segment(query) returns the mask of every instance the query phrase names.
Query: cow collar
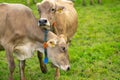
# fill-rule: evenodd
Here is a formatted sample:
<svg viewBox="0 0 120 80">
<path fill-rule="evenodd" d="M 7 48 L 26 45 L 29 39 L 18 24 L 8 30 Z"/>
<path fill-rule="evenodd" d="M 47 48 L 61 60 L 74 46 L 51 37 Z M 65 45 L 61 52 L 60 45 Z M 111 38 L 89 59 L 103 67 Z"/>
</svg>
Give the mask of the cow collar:
<svg viewBox="0 0 120 80">
<path fill-rule="evenodd" d="M 44 45 L 43 43 L 45 57 L 44 59 L 44 63 L 47 64 L 48 62 L 47 49 L 48 45 L 47 44 L 47 39 L 48 31 L 50 30 L 45 29 L 44 32 Z M 52 25 L 52 27 L 55 27 L 56 26 L 56 22 L 55 21 Z M 52 31 L 51 29 L 50 31 Z"/>
<path fill-rule="evenodd" d="M 50 31 L 54 32 L 55 31 L 56 23 L 57 22 L 53 22 L 50 26 Z"/>
<path fill-rule="evenodd" d="M 52 26 L 55 27 L 56 27 L 56 22 L 53 22 Z"/>
<path fill-rule="evenodd" d="M 47 40 L 48 30 L 44 30 L 44 45 L 43 43 L 45 57 L 44 59 L 44 63 L 47 64 L 48 62 L 47 49 L 48 44 L 47 46 Z"/>
</svg>

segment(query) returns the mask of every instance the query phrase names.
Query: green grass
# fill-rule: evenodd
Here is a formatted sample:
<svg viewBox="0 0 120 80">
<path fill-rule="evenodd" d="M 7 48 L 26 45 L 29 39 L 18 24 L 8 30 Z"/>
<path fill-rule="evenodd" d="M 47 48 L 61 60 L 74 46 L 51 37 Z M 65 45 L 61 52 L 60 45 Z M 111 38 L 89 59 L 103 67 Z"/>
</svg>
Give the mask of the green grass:
<svg viewBox="0 0 120 80">
<path fill-rule="evenodd" d="M 69 72 L 65 72 L 61 70 L 61 75 L 60 80 L 120 80 L 120 0 L 104 0 L 102 4 L 103 5 L 98 5 L 97 3 L 91 6 L 90 6 L 87 1 L 87 6 L 82 6 L 80 0 L 76 1 L 75 7 L 78 13 L 79 23 L 78 29 L 70 45 L 69 50 L 70 59 L 71 69 Z M 25 73 L 27 80 L 54 80 L 54 74 L 55 70 L 50 66 L 50 61 L 47 65 L 48 69 L 48 73 L 46 74 L 42 74 L 39 67 L 39 63 L 37 59 L 37 55 L 35 54 L 32 58 L 27 60 L 26 65 Z M 9 71 L 8 69 L 7 60 L 5 56 L 5 52 L 3 51 L 4 52 L 0 52 L 0 80 L 7 80 Z M 19 80 L 19 73 L 18 62 L 15 57 L 16 63 L 16 67 L 14 75 L 14 79 L 17 80 Z M 30 8 L 32 9 L 37 18 L 39 17 L 37 11 L 35 4 L 31 4 Z M 21 3 L 26 4 L 22 0 L 17 2 L 8 0 L 7 2 L 17 3 Z M 0 2 L 6 1 L 4 1 L 0 0 Z"/>
</svg>

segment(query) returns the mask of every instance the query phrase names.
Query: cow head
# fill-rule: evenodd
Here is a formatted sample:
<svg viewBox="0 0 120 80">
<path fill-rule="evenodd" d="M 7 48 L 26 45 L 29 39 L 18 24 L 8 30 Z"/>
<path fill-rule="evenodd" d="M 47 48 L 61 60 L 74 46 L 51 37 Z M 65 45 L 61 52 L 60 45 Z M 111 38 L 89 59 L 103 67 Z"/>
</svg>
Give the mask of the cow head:
<svg viewBox="0 0 120 80">
<path fill-rule="evenodd" d="M 67 51 L 68 45 L 67 46 L 66 41 L 63 35 L 60 35 L 59 37 L 48 40 L 47 45 L 48 45 L 47 49 L 48 53 L 48 57 L 55 66 L 62 69 L 63 70 L 68 71 L 70 68 L 69 62 L 68 49 Z"/>
<path fill-rule="evenodd" d="M 64 6 L 61 6 L 61 5 L 56 2 L 58 1 L 50 0 L 44 0 L 40 3 L 37 3 L 37 7 L 39 12 L 40 18 L 38 24 L 40 26 L 43 28 L 50 29 L 50 26 L 53 26 L 55 22 L 55 17 L 56 13 L 58 13 L 62 14 L 63 10 L 64 10 Z"/>
</svg>

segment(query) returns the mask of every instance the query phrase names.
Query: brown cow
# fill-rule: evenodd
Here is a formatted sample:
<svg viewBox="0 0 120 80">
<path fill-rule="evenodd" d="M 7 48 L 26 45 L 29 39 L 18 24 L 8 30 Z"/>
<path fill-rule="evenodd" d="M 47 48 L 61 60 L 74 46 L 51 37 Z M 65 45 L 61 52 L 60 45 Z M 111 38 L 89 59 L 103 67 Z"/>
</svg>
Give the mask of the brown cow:
<svg viewBox="0 0 120 80">
<path fill-rule="evenodd" d="M 56 35 L 65 34 L 63 35 L 67 37 L 67 42 L 69 42 L 75 33 L 77 29 L 78 21 L 77 13 L 74 7 L 74 5 L 72 1 L 68 0 L 44 0 L 40 3 L 37 3 L 37 7 L 40 15 L 40 18 L 38 23 L 41 28 L 46 29 L 52 29 L 54 33 L 58 34 Z M 56 69 L 56 73 L 57 71 L 55 78 L 57 79 L 60 75 L 58 74 L 60 74 L 58 69 Z"/>
<path fill-rule="evenodd" d="M 67 38 L 68 41 L 70 41 L 77 29 L 78 21 L 77 13 L 75 9 L 74 8 L 72 1 L 62 0 L 63 1 L 59 0 L 44 0 L 40 3 L 37 3 L 38 10 L 40 14 L 40 18 L 39 23 L 38 23 L 41 27 L 46 28 L 48 29 L 52 27 L 54 31 L 53 32 L 59 35 L 60 34 L 64 34 Z"/>
<path fill-rule="evenodd" d="M 20 68 L 21 80 L 25 80 L 24 72 L 25 64 L 25 60 L 33 55 L 33 52 L 37 50 L 38 51 L 43 52 L 44 50 L 43 46 L 44 40 L 44 32 L 38 27 L 37 22 L 37 21 L 34 16 L 31 10 L 27 7 L 23 5 L 19 4 L 0 4 L 0 50 L 4 50 L 5 49 L 8 62 L 9 69 L 10 71 L 9 80 L 13 80 L 13 74 L 15 67 L 14 59 L 13 54 L 14 53 L 19 61 L 20 61 Z M 48 53 L 47 54 L 48 58 L 52 61 L 53 64 L 62 69 L 66 71 L 67 70 L 69 70 L 70 66 L 69 67 L 69 62 L 67 50 L 67 45 L 65 39 L 61 36 L 57 36 L 53 33 L 49 31 L 47 37 L 47 41 L 46 45 Z"/>
</svg>

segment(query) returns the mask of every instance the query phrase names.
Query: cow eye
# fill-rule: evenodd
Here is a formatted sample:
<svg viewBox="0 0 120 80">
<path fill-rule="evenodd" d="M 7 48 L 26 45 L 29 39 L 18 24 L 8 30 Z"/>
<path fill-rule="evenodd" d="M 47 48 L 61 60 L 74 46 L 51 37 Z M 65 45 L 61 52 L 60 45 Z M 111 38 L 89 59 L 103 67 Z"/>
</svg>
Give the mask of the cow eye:
<svg viewBox="0 0 120 80">
<path fill-rule="evenodd" d="M 53 8 L 50 10 L 53 12 L 55 12 L 55 9 Z"/>
</svg>

